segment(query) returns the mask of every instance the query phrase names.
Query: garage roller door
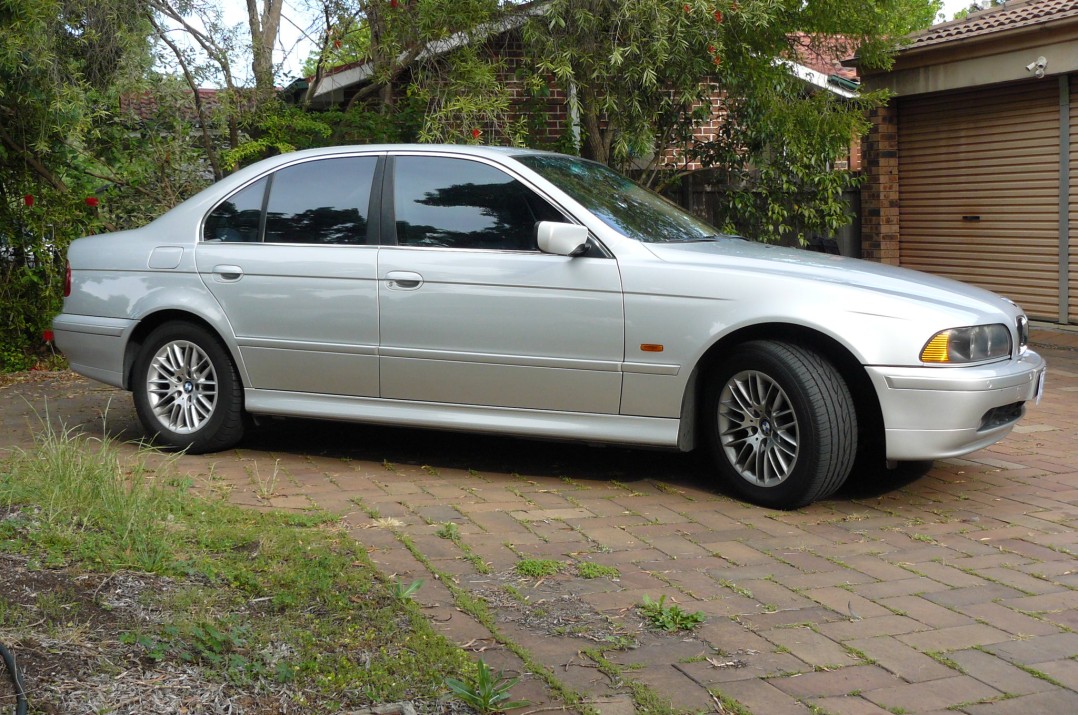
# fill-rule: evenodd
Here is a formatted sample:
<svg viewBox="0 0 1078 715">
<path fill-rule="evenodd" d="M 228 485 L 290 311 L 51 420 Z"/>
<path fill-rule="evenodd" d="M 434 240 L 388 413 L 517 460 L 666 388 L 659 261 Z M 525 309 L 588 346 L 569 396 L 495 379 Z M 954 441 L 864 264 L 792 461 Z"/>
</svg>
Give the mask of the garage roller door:
<svg viewBox="0 0 1078 715">
<path fill-rule="evenodd" d="M 1054 321 L 1059 319 L 1059 166 L 1059 84 L 1050 78 L 1011 86 L 905 98 L 898 103 L 898 141 L 900 204 L 901 265 L 950 277 L 993 290 L 1018 302 L 1032 317 Z M 1070 198 L 1078 208 L 1078 193 Z"/>
</svg>

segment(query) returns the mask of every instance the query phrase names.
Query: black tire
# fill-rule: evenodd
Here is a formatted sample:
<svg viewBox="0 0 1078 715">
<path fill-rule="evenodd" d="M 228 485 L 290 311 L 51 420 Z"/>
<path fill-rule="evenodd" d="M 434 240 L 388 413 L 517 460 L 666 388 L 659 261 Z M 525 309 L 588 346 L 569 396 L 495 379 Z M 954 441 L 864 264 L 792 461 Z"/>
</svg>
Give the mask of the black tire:
<svg viewBox="0 0 1078 715">
<path fill-rule="evenodd" d="M 739 346 L 710 376 L 705 387 L 703 424 L 714 463 L 726 484 L 743 499 L 762 506 L 791 510 L 833 494 L 843 484 L 853 464 L 857 446 L 857 422 L 853 399 L 846 383 L 832 364 L 814 351 L 797 345 L 771 341 L 752 341 Z"/>
<path fill-rule="evenodd" d="M 202 327 L 189 323 L 173 322 L 161 325 L 150 334 L 141 348 L 135 362 L 132 384 L 136 412 L 146 432 L 162 446 L 195 454 L 224 450 L 240 441 L 244 432 L 243 387 L 232 358 L 217 337 Z"/>
</svg>

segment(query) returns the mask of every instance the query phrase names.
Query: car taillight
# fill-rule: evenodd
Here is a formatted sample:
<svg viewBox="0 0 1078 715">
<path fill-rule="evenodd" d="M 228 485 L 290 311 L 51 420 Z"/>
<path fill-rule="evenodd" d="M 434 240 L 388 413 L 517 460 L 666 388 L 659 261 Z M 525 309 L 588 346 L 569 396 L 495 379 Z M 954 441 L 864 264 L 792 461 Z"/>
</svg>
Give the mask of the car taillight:
<svg viewBox="0 0 1078 715">
<path fill-rule="evenodd" d="M 66 264 L 65 278 L 64 280 L 63 295 L 65 298 L 70 296 L 72 288 L 72 270 L 69 260 Z"/>
</svg>

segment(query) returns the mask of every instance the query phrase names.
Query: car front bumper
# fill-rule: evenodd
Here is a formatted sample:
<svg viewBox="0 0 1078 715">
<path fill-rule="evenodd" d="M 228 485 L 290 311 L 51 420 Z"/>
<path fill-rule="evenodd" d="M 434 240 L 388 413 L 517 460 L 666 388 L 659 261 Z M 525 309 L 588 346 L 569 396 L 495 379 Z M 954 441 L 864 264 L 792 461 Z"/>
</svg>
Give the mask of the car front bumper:
<svg viewBox="0 0 1078 715">
<path fill-rule="evenodd" d="M 1024 413 L 1026 402 L 1039 398 L 1044 383 L 1045 361 L 1036 352 L 1026 351 L 1015 360 L 974 367 L 891 367 L 869 366 L 867 370 L 879 396 L 886 436 L 886 458 L 898 461 L 929 460 L 957 456 L 983 448 L 1005 437 Z"/>
</svg>

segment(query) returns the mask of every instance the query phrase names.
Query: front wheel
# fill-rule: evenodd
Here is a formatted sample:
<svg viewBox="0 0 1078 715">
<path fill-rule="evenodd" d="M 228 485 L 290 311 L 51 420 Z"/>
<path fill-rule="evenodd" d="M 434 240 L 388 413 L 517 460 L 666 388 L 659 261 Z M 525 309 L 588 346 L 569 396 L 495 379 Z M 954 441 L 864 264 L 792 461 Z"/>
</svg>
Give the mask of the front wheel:
<svg viewBox="0 0 1078 715">
<path fill-rule="evenodd" d="M 244 431 L 242 385 L 231 357 L 217 338 L 202 327 L 185 323 L 167 323 L 154 330 L 142 346 L 134 367 L 133 391 L 136 411 L 145 430 L 165 446 L 195 454 L 225 449 L 240 441 Z"/>
<path fill-rule="evenodd" d="M 853 399 L 845 382 L 832 364 L 814 351 L 791 343 L 756 340 L 739 346 L 715 371 L 706 384 L 704 405 L 706 437 L 717 469 L 729 487 L 747 501 L 773 508 L 794 509 L 831 494 L 843 484 L 853 464 L 857 443 L 857 425 Z"/>
</svg>

